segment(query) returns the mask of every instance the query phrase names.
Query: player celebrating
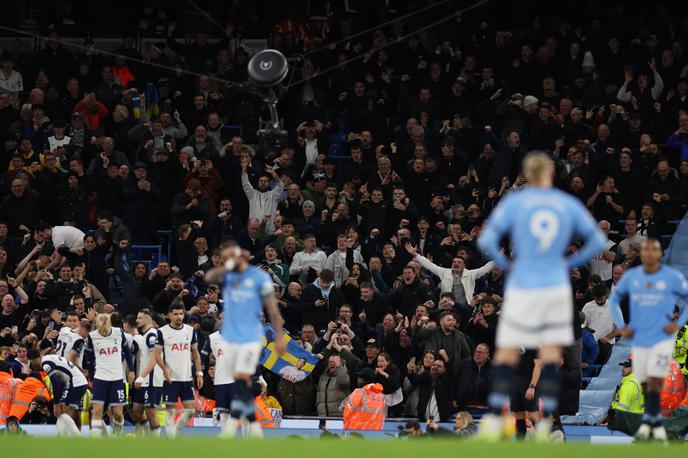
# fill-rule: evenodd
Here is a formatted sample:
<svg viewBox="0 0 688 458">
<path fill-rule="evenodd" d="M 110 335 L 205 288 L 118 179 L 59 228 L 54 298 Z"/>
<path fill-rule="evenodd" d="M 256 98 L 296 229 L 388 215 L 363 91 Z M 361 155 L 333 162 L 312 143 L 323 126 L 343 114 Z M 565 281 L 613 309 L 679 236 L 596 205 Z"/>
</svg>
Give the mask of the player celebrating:
<svg viewBox="0 0 688 458">
<path fill-rule="evenodd" d="M 226 424 L 229 420 L 231 409 L 231 403 L 234 398 L 234 379 L 230 371 L 226 367 L 227 359 L 223 347 L 224 341 L 219 330 L 209 336 L 201 353 L 202 362 L 205 368 L 209 367 L 209 362 L 210 354 L 212 354 L 215 360 L 215 376 L 214 380 L 216 407 L 220 413 L 220 427 L 223 432 L 226 428 Z"/>
<path fill-rule="evenodd" d="M 634 436 L 640 440 L 649 440 L 651 435 L 656 441 L 667 442 L 667 434 L 660 421 L 660 392 L 671 363 L 675 334 L 678 329 L 673 313 L 677 297 L 688 298 L 688 283 L 683 275 L 675 269 L 661 264 L 663 252 L 660 242 L 655 239 L 646 239 L 641 248 L 641 257 L 642 265 L 628 270 L 617 284 L 610 298 L 610 305 L 619 334 L 632 339 L 633 371 L 638 381 L 645 385 L 645 411 L 641 425 Z M 626 327 L 619 303 L 625 297 L 629 297 L 629 308 L 630 322 Z M 682 324 L 686 318 L 686 308 L 677 321 Z"/>
<path fill-rule="evenodd" d="M 160 426 L 155 410 L 161 408 L 163 380 L 171 381 L 171 377 L 159 353 L 157 353 L 157 361 L 155 349 L 158 344 L 158 330 L 156 329 L 152 311 L 145 307 L 138 314 L 136 318 L 136 325 L 141 333 L 134 336 L 134 341 L 137 352 L 137 366 L 139 376 L 136 381 L 133 396 L 132 417 L 136 425 L 137 433 L 141 434 L 144 430 L 149 429 L 151 436 L 160 437 Z"/>
<path fill-rule="evenodd" d="M 77 360 L 81 354 L 84 342 L 84 338 L 79 334 L 80 324 L 79 314 L 75 311 L 71 310 L 67 314 L 65 322 L 66 325 L 61 328 L 58 336 L 56 352 L 58 355 L 67 359 L 73 364 L 77 364 L 78 366 Z"/>
<path fill-rule="evenodd" d="M 226 422 L 222 433 L 223 437 L 235 437 L 237 420 L 244 418 L 249 422 L 249 434 L 254 437 L 262 437 L 261 423 L 255 420 L 254 398 L 251 388 L 251 377 L 255 372 L 263 347 L 263 336 L 262 313 L 264 305 L 275 331 L 275 351 L 282 354 L 287 346 L 282 337 L 282 321 L 273 292 L 273 284 L 271 278 L 263 271 L 250 265 L 238 245 L 233 242 L 226 242 L 221 251 L 224 267 L 217 267 L 208 272 L 205 279 L 210 283 L 223 283 L 224 315 L 221 333 L 224 341 L 221 347 L 226 359 L 220 367 L 216 367 L 216 377 L 231 376 L 235 381 L 234 385 L 235 397 L 231 404 L 230 419 Z"/>
<path fill-rule="evenodd" d="M 88 381 L 79 368 L 67 359 L 55 354 L 46 355 L 41 358 L 39 350 L 31 349 L 28 354 L 32 370 L 38 371 L 43 370 L 48 374 L 52 387 L 54 399 L 59 400 L 57 412 L 58 419 L 57 423 L 58 434 L 64 433 L 76 436 L 80 435 L 81 421 L 81 401 L 87 389 Z"/>
<path fill-rule="evenodd" d="M 563 192 L 552 188 L 555 167 L 551 159 L 543 153 L 530 153 L 524 160 L 523 172 L 529 184 L 528 189 L 508 195 L 498 206 L 482 231 L 478 244 L 480 248 L 502 268 L 509 271 L 497 334 L 491 392 L 488 400 L 491 411 L 482 422 L 480 435 L 483 439 L 492 441 L 500 439 L 504 432 L 505 423 L 502 414 L 507 405 L 512 388 L 514 367 L 518 364 L 520 347 L 539 350 L 543 366 L 539 386 L 544 416 L 536 428 L 536 440 L 549 441 L 552 417 L 558 407 L 560 385 L 558 368 L 562 347 L 573 344 L 573 297 L 568 273 L 571 268 L 584 264 L 603 248 L 606 240 L 591 216 L 578 200 Z M 585 239 L 585 243 L 577 253 L 567 257 L 565 253 L 571 240 L 577 235 Z M 506 236 L 510 238 L 515 256 L 512 262 L 500 250 L 501 239 Z"/>
<path fill-rule="evenodd" d="M 185 312 L 184 303 L 175 301 L 170 307 L 168 316 L 169 324 L 161 327 L 158 331 L 157 343 L 155 348 L 154 361 L 149 361 L 148 365 L 137 380 L 137 385 L 152 373 L 156 363 L 160 366 L 160 357 L 164 361 L 163 365 L 169 372 L 164 374 L 166 380 L 163 385 L 163 395 L 167 413 L 166 418 L 166 433 L 168 437 L 175 437 L 194 414 L 194 399 L 192 369 L 192 361 L 197 370 L 196 377 L 198 389 L 203 386 L 203 375 L 196 333 L 193 327 L 183 323 Z M 175 406 L 178 400 L 182 402 L 184 409 L 176 424 L 174 420 Z"/>
<path fill-rule="evenodd" d="M 91 435 L 98 437 L 104 434 L 103 422 L 102 420 L 105 409 L 109 406 L 112 411 L 112 427 L 114 435 L 121 435 L 123 430 L 123 406 L 126 402 L 125 387 L 123 377 L 122 361 L 126 361 L 129 371 L 127 379 L 131 384 L 134 380 L 134 365 L 129 349 L 125 342 L 124 332 L 119 328 L 112 326 L 110 316 L 106 314 L 98 314 L 95 321 L 96 329 L 89 333 L 84 354 L 84 364 L 93 378 L 92 388 L 93 394 L 92 403 L 93 407 L 91 427 Z"/>
</svg>

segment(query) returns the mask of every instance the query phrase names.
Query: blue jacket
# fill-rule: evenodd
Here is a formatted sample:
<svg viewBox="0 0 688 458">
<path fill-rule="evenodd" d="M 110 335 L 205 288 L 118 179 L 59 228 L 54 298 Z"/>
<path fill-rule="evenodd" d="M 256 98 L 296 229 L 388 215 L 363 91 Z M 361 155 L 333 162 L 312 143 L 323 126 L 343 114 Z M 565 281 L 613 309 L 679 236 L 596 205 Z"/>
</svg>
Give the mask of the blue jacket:
<svg viewBox="0 0 688 458">
<path fill-rule="evenodd" d="M 599 346 L 597 341 L 595 340 L 593 332 L 588 327 L 582 330 L 581 338 L 583 347 L 582 352 L 582 356 L 581 361 L 588 364 L 589 366 L 594 365 L 599 355 Z M 587 370 L 584 370 L 584 377 L 586 374 Z"/>
<path fill-rule="evenodd" d="M 669 137 L 667 141 L 667 146 L 670 148 L 680 150 L 680 161 L 688 160 L 688 138 L 680 138 L 674 131 Z"/>
</svg>

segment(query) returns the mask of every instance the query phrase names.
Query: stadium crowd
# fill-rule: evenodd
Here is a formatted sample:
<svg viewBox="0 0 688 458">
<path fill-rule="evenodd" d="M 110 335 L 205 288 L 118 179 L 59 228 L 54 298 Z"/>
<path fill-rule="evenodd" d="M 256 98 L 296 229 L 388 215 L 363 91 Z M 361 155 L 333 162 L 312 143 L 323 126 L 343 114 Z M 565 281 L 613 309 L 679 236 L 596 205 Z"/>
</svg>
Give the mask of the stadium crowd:
<svg viewBox="0 0 688 458">
<path fill-rule="evenodd" d="M 209 30 L 200 30 L 183 45 L 176 22 L 169 23 L 159 44 L 140 49 L 128 34 L 112 57 L 99 53 L 88 38 L 78 51 L 64 46 L 56 30 L 35 53 L 18 39 L 3 49 L 0 73 L 0 350 L 0 369 L 19 378 L 33 378 L 27 352 L 57 350 L 61 329 L 69 327 L 84 337 L 93 328 L 95 313 L 106 313 L 129 334 L 137 334 L 135 314 L 145 307 L 155 312 L 161 325 L 171 303 L 184 303 L 187 323 L 196 329 L 200 346 L 219 326 L 223 308 L 219 285 L 205 282 L 205 272 L 221 263 L 217 248 L 226 240 L 235 239 L 273 279 L 286 329 L 294 340 L 321 360 L 303 380 L 261 370 L 268 390 L 287 415 L 341 416 L 341 402 L 361 383 L 381 383 L 390 417 L 407 416 L 437 422 L 450 420 L 457 411 L 485 409 L 505 274 L 484 259 L 475 244 L 483 222 L 503 196 L 527 184 L 519 169 L 527 151 L 544 150 L 557 162 L 557 185 L 583 201 L 610 239 L 606 249 L 586 267 L 570 272 L 578 311 L 575 329 L 578 344 L 564 354 L 562 413 L 576 413 L 582 376 L 610 355 L 614 328 L 606 297 L 627 268 L 639 265 L 640 244 L 647 237 L 670 236 L 688 201 L 688 57 L 684 40 L 666 35 L 662 26 L 637 33 L 620 28 L 627 16 L 621 11 L 539 25 L 494 20 L 487 9 L 419 36 L 403 20 L 353 39 L 345 39 L 357 30 L 357 12 L 309 11 L 286 13 L 269 34 L 269 46 L 301 57 L 279 106 L 290 136 L 280 147 L 260 143 L 255 134 L 261 103 L 225 81 L 245 82 L 249 54 L 225 40 L 208 42 Z M 136 257 L 137 246 L 162 244 L 158 230 L 172 230 L 172 255 L 153 265 Z M 527 358 L 520 371 L 524 412 L 536 397 L 535 358 Z M 42 396 L 27 407 L 23 422 L 49 422 L 52 416 Z M 206 366 L 201 398 L 213 400 L 212 368 Z M 228 20 L 227 31 L 235 37 L 236 26 Z"/>
</svg>

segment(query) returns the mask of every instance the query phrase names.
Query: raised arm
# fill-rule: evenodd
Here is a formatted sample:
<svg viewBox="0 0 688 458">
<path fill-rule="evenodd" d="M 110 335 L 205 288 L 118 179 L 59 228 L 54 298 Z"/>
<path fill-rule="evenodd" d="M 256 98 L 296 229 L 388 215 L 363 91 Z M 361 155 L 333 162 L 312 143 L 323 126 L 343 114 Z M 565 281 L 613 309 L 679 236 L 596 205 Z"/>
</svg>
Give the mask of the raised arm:
<svg viewBox="0 0 688 458">
<path fill-rule="evenodd" d="M 509 209 L 509 203 L 512 200 L 507 197 L 495 209 L 482 230 L 478 242 L 478 246 L 488 257 L 494 261 L 499 268 L 503 269 L 507 269 L 510 261 L 504 254 L 500 245 L 501 240 L 507 232 L 511 212 Z"/>
</svg>

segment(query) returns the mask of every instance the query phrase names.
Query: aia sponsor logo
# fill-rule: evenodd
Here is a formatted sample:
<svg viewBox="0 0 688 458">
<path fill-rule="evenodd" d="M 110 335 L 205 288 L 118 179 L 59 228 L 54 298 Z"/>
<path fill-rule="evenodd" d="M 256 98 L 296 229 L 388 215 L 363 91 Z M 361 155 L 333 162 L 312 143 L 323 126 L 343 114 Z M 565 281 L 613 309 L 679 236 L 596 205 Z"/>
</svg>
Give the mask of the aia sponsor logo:
<svg viewBox="0 0 688 458">
<path fill-rule="evenodd" d="M 101 356 L 109 356 L 117 354 L 121 353 L 120 352 L 118 347 L 105 347 L 100 349 L 99 354 Z"/>
<path fill-rule="evenodd" d="M 173 343 L 171 346 L 171 351 L 189 351 L 190 347 L 189 343 Z"/>
</svg>

